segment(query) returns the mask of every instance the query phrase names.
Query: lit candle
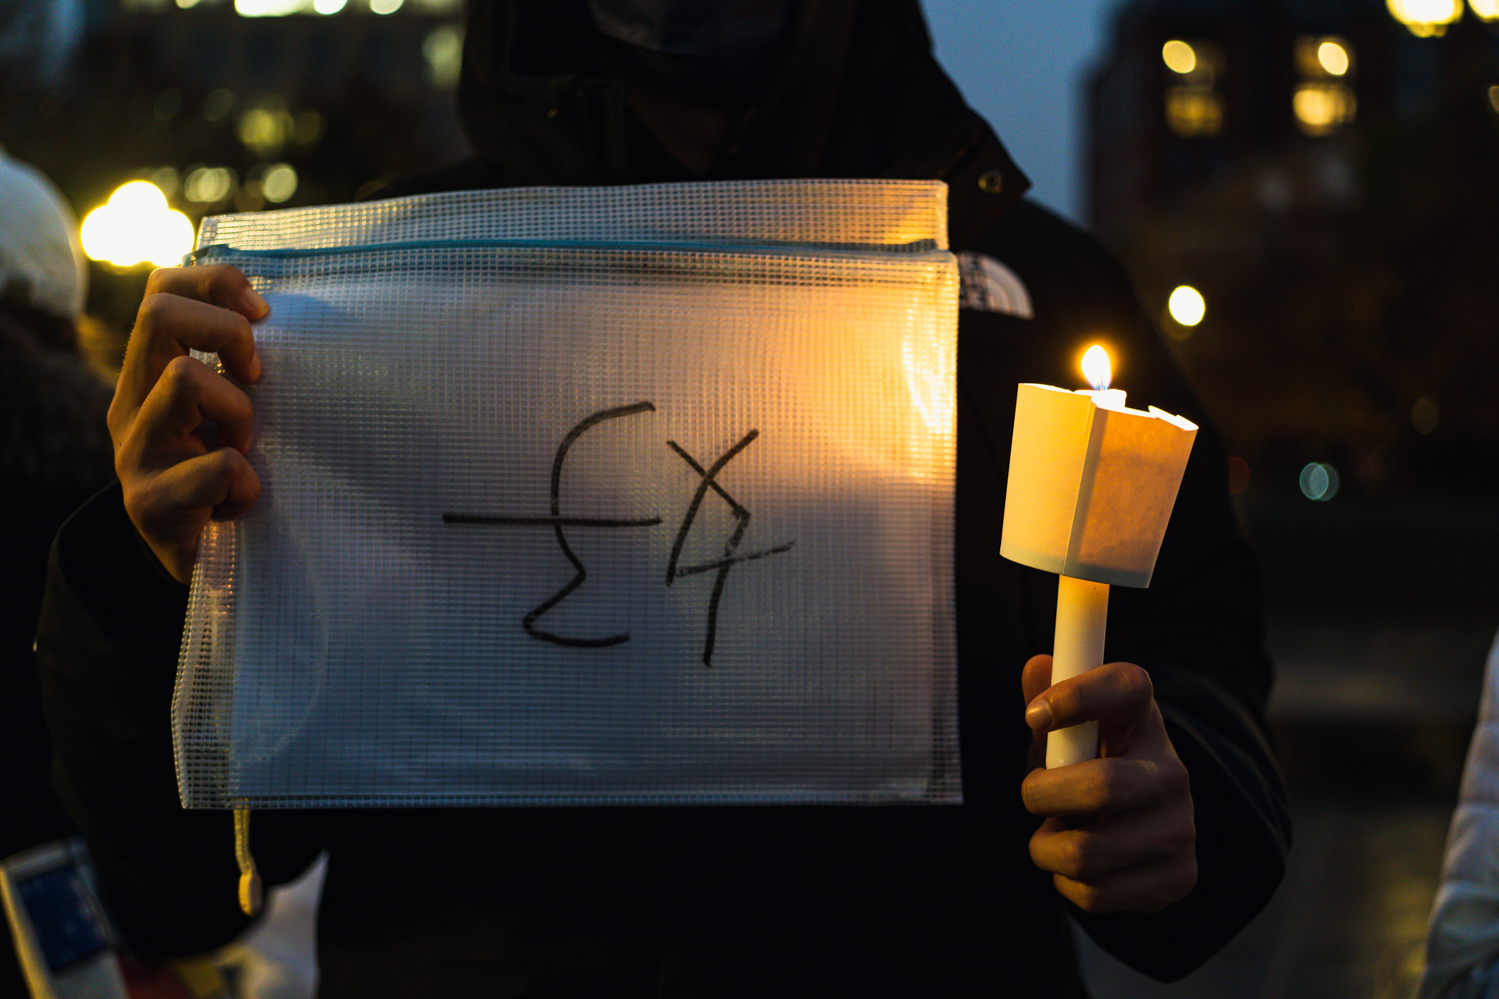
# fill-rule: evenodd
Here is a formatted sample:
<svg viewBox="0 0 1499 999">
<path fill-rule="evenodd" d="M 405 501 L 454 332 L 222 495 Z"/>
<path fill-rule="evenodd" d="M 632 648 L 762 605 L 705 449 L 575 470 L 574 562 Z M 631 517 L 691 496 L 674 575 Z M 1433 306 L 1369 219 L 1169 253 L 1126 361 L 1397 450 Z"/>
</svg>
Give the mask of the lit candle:
<svg viewBox="0 0 1499 999">
<path fill-rule="evenodd" d="M 1003 557 L 1060 575 L 1052 679 L 1056 684 L 1102 664 L 1109 585 L 1148 586 L 1197 428 L 1192 422 L 1151 407 L 1148 412 L 1127 408 L 1125 391 L 1111 388 L 1111 366 L 1104 348 L 1094 345 L 1084 357 L 1085 374 L 1093 388 L 1074 392 L 1040 384 L 1019 385 L 1001 547 Z M 1090 723 L 1048 734 L 1047 768 L 1092 759 L 1097 753 L 1097 724 Z"/>
<path fill-rule="evenodd" d="M 1084 389 L 1076 390 L 1078 394 L 1091 397 L 1097 407 L 1118 411 L 1126 409 L 1126 392 L 1121 389 L 1111 388 L 1112 376 L 1112 363 L 1106 350 L 1101 345 L 1095 344 L 1088 348 L 1082 359 L 1081 365 L 1085 379 L 1092 385 L 1092 390 Z"/>
</svg>

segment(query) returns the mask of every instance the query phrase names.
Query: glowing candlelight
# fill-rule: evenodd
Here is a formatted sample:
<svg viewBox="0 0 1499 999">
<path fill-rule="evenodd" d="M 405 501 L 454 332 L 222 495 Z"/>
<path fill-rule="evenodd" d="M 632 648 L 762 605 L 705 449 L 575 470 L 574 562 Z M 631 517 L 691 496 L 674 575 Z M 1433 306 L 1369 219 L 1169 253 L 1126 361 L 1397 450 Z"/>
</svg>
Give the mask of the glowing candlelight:
<svg viewBox="0 0 1499 999">
<path fill-rule="evenodd" d="M 1079 394 L 1090 395 L 1098 407 L 1114 410 L 1124 410 L 1126 405 L 1126 394 L 1123 390 L 1110 388 L 1112 380 L 1112 362 L 1106 350 L 1102 345 L 1094 344 L 1085 352 L 1081 364 L 1085 378 L 1094 390 L 1078 390 Z"/>
<path fill-rule="evenodd" d="M 1039 384 L 1019 385 L 1000 554 L 1014 561 L 1060 575 L 1052 679 L 1054 685 L 1102 664 L 1109 585 L 1148 586 L 1197 428 L 1192 422 L 1151 407 L 1149 412 L 1126 408 L 1124 390 L 1110 388 L 1112 367 L 1105 349 L 1095 344 L 1084 357 L 1084 374 L 1095 388 L 1074 392 Z M 1097 752 L 1096 722 L 1049 733 L 1047 751 L 1048 768 L 1093 758 Z"/>
</svg>

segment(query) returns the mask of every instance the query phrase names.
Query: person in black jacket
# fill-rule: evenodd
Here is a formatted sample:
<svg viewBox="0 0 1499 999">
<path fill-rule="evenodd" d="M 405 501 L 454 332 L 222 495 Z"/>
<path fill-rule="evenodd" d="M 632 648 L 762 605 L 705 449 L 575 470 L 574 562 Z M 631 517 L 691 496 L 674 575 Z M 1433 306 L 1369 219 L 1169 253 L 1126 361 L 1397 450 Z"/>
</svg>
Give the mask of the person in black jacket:
<svg viewBox="0 0 1499 999">
<path fill-rule="evenodd" d="M 0 860 L 72 834 L 75 829 L 51 789 L 51 754 L 32 646 L 46 578 L 49 542 L 69 512 L 111 479 L 111 448 L 102 420 L 110 398 L 108 383 L 89 365 L 79 344 L 92 323 L 84 313 L 88 272 L 78 240 L 76 220 L 60 193 L 44 175 L 0 151 L 0 484 L 0 698 Z M 0 996 L 20 995 L 26 986 L 9 933 L 0 933 Z"/>
<path fill-rule="evenodd" d="M 580 185 L 778 177 L 940 178 L 950 185 L 950 236 L 965 278 L 960 326 L 956 567 L 964 805 L 950 808 L 676 808 L 257 812 L 256 855 L 269 881 L 291 877 L 322 847 L 331 854 L 318 932 L 323 995 L 729 996 L 800 995 L 1083 995 L 1066 918 L 1070 913 L 1101 945 L 1147 973 L 1173 980 L 1204 962 L 1261 908 L 1280 879 L 1289 837 L 1285 797 L 1262 717 L 1270 683 L 1253 560 L 1226 493 L 1226 458 L 1216 435 L 1115 262 L 1090 238 L 1022 197 L 1027 180 L 936 65 L 916 0 L 745 0 L 739 3 L 473 1 L 469 7 L 460 109 L 476 158 L 389 190 L 390 195 L 493 186 Z M 138 949 L 162 954 L 207 949 L 241 929 L 227 814 L 182 812 L 175 799 L 167 709 L 197 535 L 211 517 L 232 518 L 254 503 L 259 485 L 246 458 L 254 415 L 238 383 L 260 376 L 250 326 L 267 308 L 236 270 L 204 267 L 153 274 L 110 416 L 122 488 L 96 496 L 58 535 L 39 641 L 62 792 L 94 848 L 106 896 Z M 1149 590 L 1115 590 L 1104 668 L 1048 688 L 1056 579 L 998 558 L 1016 383 L 1075 384 L 1076 355 L 1095 338 L 1111 343 L 1130 392 L 1202 425 Z M 1036 769 L 1035 745 L 1048 729 L 1099 717 L 1105 758 L 1053 771 Z M 221 352 L 229 379 L 186 357 L 187 347 Z M 192 431 L 205 417 L 217 423 L 220 446 L 210 451 Z"/>
</svg>

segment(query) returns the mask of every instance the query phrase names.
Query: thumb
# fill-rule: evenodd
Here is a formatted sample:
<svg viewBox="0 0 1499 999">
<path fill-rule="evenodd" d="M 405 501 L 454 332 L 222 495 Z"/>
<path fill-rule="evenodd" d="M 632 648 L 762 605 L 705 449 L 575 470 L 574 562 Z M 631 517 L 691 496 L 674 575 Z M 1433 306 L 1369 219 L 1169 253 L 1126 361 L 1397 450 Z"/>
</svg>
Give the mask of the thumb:
<svg viewBox="0 0 1499 999">
<path fill-rule="evenodd" d="M 1051 686 L 1052 655 L 1035 655 L 1025 663 L 1022 675 L 1022 685 L 1025 701 L 1027 705 Z"/>
</svg>

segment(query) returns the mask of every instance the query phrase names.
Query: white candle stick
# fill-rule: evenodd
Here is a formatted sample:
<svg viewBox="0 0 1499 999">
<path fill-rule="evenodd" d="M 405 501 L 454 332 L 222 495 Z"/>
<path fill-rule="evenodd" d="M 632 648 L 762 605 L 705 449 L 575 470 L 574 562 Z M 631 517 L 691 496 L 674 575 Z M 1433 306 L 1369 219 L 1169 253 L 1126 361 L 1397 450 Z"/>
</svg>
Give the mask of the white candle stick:
<svg viewBox="0 0 1499 999">
<path fill-rule="evenodd" d="M 1108 603 L 1109 585 L 1060 575 L 1051 683 L 1055 684 L 1074 677 L 1102 665 Z M 1098 723 L 1094 721 L 1048 733 L 1046 751 L 1047 769 L 1095 758 L 1098 750 Z"/>
</svg>

